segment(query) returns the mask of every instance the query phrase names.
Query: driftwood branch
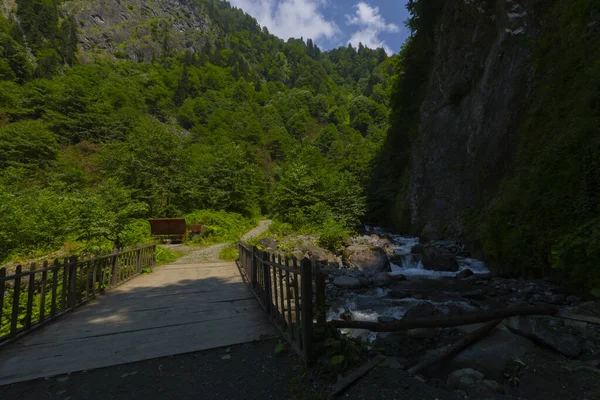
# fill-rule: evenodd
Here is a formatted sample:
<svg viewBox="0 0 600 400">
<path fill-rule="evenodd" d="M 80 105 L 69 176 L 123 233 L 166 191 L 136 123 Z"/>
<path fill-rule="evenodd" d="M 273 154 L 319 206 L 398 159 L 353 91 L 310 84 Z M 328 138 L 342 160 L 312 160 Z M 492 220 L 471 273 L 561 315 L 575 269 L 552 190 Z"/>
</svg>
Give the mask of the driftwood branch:
<svg viewBox="0 0 600 400">
<path fill-rule="evenodd" d="M 411 377 L 422 371 L 435 364 L 443 362 L 454 357 L 464 349 L 483 338 L 503 320 L 499 319 L 489 322 L 472 332 L 468 334 L 453 344 L 446 347 L 437 355 L 430 357 L 408 369 L 407 372 Z"/>
<path fill-rule="evenodd" d="M 366 329 L 375 332 L 390 332 L 418 328 L 436 328 L 451 327 L 481 323 L 496 320 L 500 320 L 514 316 L 527 315 L 552 315 L 558 313 L 558 307 L 551 305 L 536 305 L 534 306 L 522 305 L 502 309 L 487 311 L 475 312 L 459 316 L 439 316 L 401 320 L 395 322 L 387 323 L 360 321 L 350 321 L 336 320 L 328 322 L 332 327 L 339 328 Z"/>
<path fill-rule="evenodd" d="M 334 387 L 331 394 L 330 393 L 329 399 L 333 399 L 344 391 L 358 380 L 361 378 L 383 361 L 386 357 L 382 355 L 378 355 L 365 364 L 363 365 L 346 377 L 342 378 Z"/>
</svg>

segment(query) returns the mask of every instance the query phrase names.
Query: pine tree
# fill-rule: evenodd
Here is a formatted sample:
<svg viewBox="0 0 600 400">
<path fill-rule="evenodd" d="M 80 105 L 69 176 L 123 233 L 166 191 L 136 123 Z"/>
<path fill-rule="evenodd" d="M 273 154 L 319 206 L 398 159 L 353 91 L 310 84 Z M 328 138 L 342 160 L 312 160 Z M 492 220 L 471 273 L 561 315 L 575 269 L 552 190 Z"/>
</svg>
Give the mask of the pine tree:
<svg viewBox="0 0 600 400">
<path fill-rule="evenodd" d="M 188 69 L 186 65 L 184 65 L 183 70 L 174 93 L 173 98 L 174 103 L 178 106 L 180 106 L 183 104 L 189 93 L 189 74 Z"/>
</svg>

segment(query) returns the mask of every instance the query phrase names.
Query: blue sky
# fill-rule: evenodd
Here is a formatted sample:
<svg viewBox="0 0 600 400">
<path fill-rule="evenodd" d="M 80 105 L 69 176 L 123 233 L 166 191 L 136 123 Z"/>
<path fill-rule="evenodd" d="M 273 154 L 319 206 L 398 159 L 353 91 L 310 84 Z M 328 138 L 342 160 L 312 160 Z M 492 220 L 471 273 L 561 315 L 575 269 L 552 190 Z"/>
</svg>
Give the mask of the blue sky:
<svg viewBox="0 0 600 400">
<path fill-rule="evenodd" d="M 325 50 L 340 46 L 345 46 L 350 42 L 357 47 L 359 41 L 370 48 L 383 47 L 389 54 L 397 53 L 409 33 L 403 24 L 408 16 L 405 6 L 406 0 L 227 0 L 234 6 L 242 9 L 246 12 L 255 17 L 262 26 L 266 26 L 270 32 L 286 40 L 290 37 L 312 38 L 321 49 Z"/>
</svg>

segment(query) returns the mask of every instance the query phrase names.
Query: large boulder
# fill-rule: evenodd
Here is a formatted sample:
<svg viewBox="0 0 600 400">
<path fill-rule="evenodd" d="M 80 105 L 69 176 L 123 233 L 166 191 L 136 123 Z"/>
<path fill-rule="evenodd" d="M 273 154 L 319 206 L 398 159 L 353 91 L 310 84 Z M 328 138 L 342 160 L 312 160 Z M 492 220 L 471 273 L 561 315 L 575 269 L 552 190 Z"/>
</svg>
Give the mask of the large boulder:
<svg viewBox="0 0 600 400">
<path fill-rule="evenodd" d="M 470 277 L 474 275 L 473 271 L 469 269 L 466 269 L 460 272 L 455 275 L 455 278 L 460 279 L 465 279 Z"/>
<path fill-rule="evenodd" d="M 423 267 L 428 270 L 450 272 L 457 272 L 459 269 L 459 265 L 456 256 L 443 248 L 435 247 L 427 247 L 426 245 L 422 258 Z"/>
<path fill-rule="evenodd" d="M 360 270 L 369 270 L 375 272 L 391 272 L 391 265 L 388 256 L 383 248 L 374 246 L 354 245 L 346 248 L 345 250 L 347 261 L 350 265 Z"/>
<path fill-rule="evenodd" d="M 385 272 L 382 272 L 375 274 L 372 279 L 373 283 L 374 286 L 379 287 L 385 287 L 392 283 L 393 281 L 392 277 L 389 273 Z"/>
<path fill-rule="evenodd" d="M 518 317 L 513 317 L 507 320 L 506 325 L 512 332 L 526 337 L 541 345 L 549 347 L 566 356 L 574 358 L 579 356 L 582 350 L 582 345 L 578 337 L 566 331 L 566 328 L 560 329 L 551 325 L 549 319 L 541 317 L 536 317 L 520 316 Z"/>
<path fill-rule="evenodd" d="M 334 279 L 333 284 L 336 286 L 344 288 L 353 289 L 357 289 L 361 287 L 361 283 L 359 279 L 353 277 L 345 276 L 338 276 Z"/>
<path fill-rule="evenodd" d="M 425 251 L 425 247 L 421 244 L 415 244 L 411 249 L 411 253 L 414 254 L 423 254 Z"/>
<path fill-rule="evenodd" d="M 304 245 L 300 246 L 298 250 L 302 252 L 304 257 L 310 258 L 314 260 L 318 263 L 322 265 L 327 265 L 338 266 L 337 260 L 334 254 L 329 251 L 325 249 L 314 246 Z"/>
<path fill-rule="evenodd" d="M 506 329 L 495 328 L 489 335 L 465 349 L 453 358 L 442 364 L 431 367 L 428 371 L 431 375 L 438 376 L 446 376 L 453 371 L 457 369 L 472 368 L 481 372 L 489 379 L 501 381 L 505 379 L 504 374 L 509 364 L 516 358 L 521 358 L 530 352 L 538 350 L 536 345 L 528 339 L 512 333 Z M 431 356 L 439 354 L 445 347 L 441 347 L 436 349 L 428 351 L 427 354 Z M 480 325 L 464 327 L 475 329 Z"/>
<path fill-rule="evenodd" d="M 269 237 L 264 237 L 266 238 L 263 238 L 258 242 L 261 247 L 266 250 L 272 251 L 276 251 L 278 248 L 278 241 L 274 239 Z"/>
</svg>

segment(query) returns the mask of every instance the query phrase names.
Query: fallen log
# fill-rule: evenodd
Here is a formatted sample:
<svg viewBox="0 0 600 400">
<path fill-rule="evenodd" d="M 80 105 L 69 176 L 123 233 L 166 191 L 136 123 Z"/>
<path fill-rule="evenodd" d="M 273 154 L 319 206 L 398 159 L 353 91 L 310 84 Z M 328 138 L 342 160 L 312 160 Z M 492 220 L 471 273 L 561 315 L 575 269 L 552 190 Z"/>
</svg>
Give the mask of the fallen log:
<svg viewBox="0 0 600 400">
<path fill-rule="evenodd" d="M 557 313 L 556 317 L 560 317 L 560 318 L 572 320 L 581 322 L 585 322 L 593 324 L 600 325 L 600 318 L 592 316 L 591 316 L 572 314 L 568 312 L 564 311 Z"/>
<path fill-rule="evenodd" d="M 472 344 L 482 339 L 502 321 L 500 318 L 489 322 L 465 336 L 458 341 L 442 350 L 439 354 L 426 359 L 423 361 L 408 369 L 407 372 L 411 377 L 422 371 L 435 364 L 440 363 L 452 358 Z"/>
<path fill-rule="evenodd" d="M 520 305 L 502 309 L 487 311 L 475 312 L 459 316 L 438 316 L 410 319 L 404 319 L 389 323 L 385 323 L 362 321 L 354 321 L 332 320 L 328 324 L 336 328 L 366 329 L 375 332 L 390 332 L 418 328 L 438 328 L 468 325 L 503 319 L 515 316 L 528 315 L 552 315 L 558 313 L 558 307 L 553 305 L 535 305 L 531 306 L 525 305 Z"/>
</svg>

